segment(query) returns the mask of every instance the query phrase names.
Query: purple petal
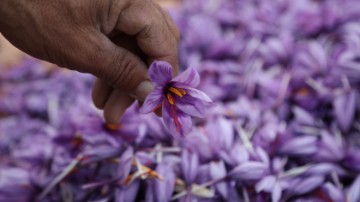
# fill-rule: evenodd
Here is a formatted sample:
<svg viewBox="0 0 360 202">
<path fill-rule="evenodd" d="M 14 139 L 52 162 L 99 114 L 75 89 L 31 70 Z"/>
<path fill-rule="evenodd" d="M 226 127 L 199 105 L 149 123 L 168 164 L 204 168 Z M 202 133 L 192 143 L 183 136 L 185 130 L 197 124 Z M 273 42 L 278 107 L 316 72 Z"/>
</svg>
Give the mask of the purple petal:
<svg viewBox="0 0 360 202">
<path fill-rule="evenodd" d="M 339 202 L 343 202 L 345 201 L 345 197 L 343 191 L 342 193 L 341 189 L 328 182 L 323 186 L 324 193 L 325 192 L 326 192 L 330 198 L 334 201 Z"/>
<path fill-rule="evenodd" d="M 243 180 L 257 180 L 262 178 L 262 177 L 265 173 L 267 168 L 263 163 L 259 162 L 246 162 L 234 168 L 230 173 L 230 175 L 234 178 L 232 179 Z"/>
<path fill-rule="evenodd" d="M 161 86 L 163 86 L 170 82 L 172 78 L 172 66 L 168 63 L 164 61 L 154 61 L 150 66 L 149 70 L 149 74 L 151 81 L 153 81 L 156 85 Z"/>
<path fill-rule="evenodd" d="M 182 152 L 181 159 L 181 166 L 183 174 L 185 181 L 188 185 L 191 185 L 195 179 L 197 175 L 199 167 L 199 159 L 197 154 L 192 152 L 187 151 L 189 150 L 185 150 Z"/>
<path fill-rule="evenodd" d="M 249 161 L 250 155 L 248 151 L 243 145 L 237 144 L 231 149 L 230 154 L 230 155 L 235 164 L 245 163 L 245 162 Z"/>
<path fill-rule="evenodd" d="M 309 125 L 311 126 L 315 124 L 316 122 L 313 116 L 308 112 L 302 108 L 300 107 L 294 107 L 293 110 L 294 116 L 295 114 L 295 119 L 301 124 Z"/>
<path fill-rule="evenodd" d="M 259 159 L 260 160 L 266 165 L 269 166 L 270 162 L 269 156 L 268 155 L 261 147 L 257 147 L 255 151 L 256 151 L 257 156 Z"/>
<path fill-rule="evenodd" d="M 257 183 L 255 187 L 257 193 L 258 192 L 264 191 L 267 192 L 271 192 L 276 183 L 276 177 L 271 175 L 272 176 L 267 176 L 262 179 Z"/>
<path fill-rule="evenodd" d="M 293 139 L 289 141 L 284 145 L 280 148 L 280 152 L 285 154 L 292 155 L 309 155 L 315 153 L 317 150 L 316 142 L 317 138 L 312 136 L 305 136 L 303 137 L 298 137 Z"/>
<path fill-rule="evenodd" d="M 139 189 L 140 185 L 140 181 L 136 180 L 127 187 L 126 187 L 125 191 L 124 195 L 125 193 L 125 200 L 123 201 L 129 201 L 127 202 L 136 201 L 136 199 Z"/>
<path fill-rule="evenodd" d="M 221 134 L 221 139 L 222 145 L 224 149 L 228 149 L 231 148 L 234 142 L 234 133 L 233 126 L 231 123 L 231 122 L 224 118 L 220 117 L 217 122 L 219 130 L 220 131 L 222 135 Z"/>
<path fill-rule="evenodd" d="M 290 186 L 293 188 L 293 193 L 294 193 L 298 195 L 304 194 L 309 192 L 313 190 L 323 184 L 324 180 L 324 177 L 322 176 L 312 176 L 314 177 L 306 178 L 302 180 L 294 186 Z"/>
<path fill-rule="evenodd" d="M 154 189 L 151 182 L 149 181 L 148 180 L 148 184 L 146 188 L 145 197 L 145 201 L 148 202 L 153 202 L 155 201 L 155 197 L 156 193 L 154 193 L 153 189 Z"/>
<path fill-rule="evenodd" d="M 214 179 L 216 179 L 221 178 L 226 176 L 226 171 L 225 164 L 221 161 L 217 162 L 211 162 L 210 165 L 210 176 Z"/>
<path fill-rule="evenodd" d="M 213 180 L 218 180 L 216 179 L 222 178 L 226 176 L 226 170 L 225 165 L 223 161 L 219 161 L 221 162 L 211 162 L 210 165 L 210 175 Z M 224 182 L 220 182 L 215 185 L 216 190 L 220 193 L 220 195 L 224 198 L 226 198 L 228 190 L 227 188 L 227 184 Z"/>
<path fill-rule="evenodd" d="M 311 167 L 305 172 L 307 175 L 311 175 L 315 176 L 320 175 L 327 175 L 333 173 L 333 172 L 341 175 L 347 173 L 342 168 L 336 165 L 329 163 L 318 163 Z"/>
<path fill-rule="evenodd" d="M 327 64 L 327 57 L 326 52 L 322 45 L 315 41 L 313 41 L 306 44 L 306 52 L 301 52 L 299 53 L 297 58 L 299 63 L 303 65 L 304 67 L 312 69 L 312 71 L 317 72 L 326 70 Z"/>
<path fill-rule="evenodd" d="M 208 144 L 213 152 L 215 153 L 219 153 L 220 156 L 221 150 L 229 151 L 232 147 L 234 136 L 233 126 L 230 121 L 222 117 L 218 117 L 220 118 L 217 118 L 212 121 L 208 121 L 205 127 L 207 139 L 209 140 Z M 229 152 L 225 155 L 230 157 L 230 152 Z"/>
<path fill-rule="evenodd" d="M 343 131 L 347 131 L 351 128 L 353 121 L 356 109 L 356 102 L 357 104 L 356 97 L 356 93 L 357 92 L 353 91 L 349 93 L 344 93 L 336 97 L 334 101 L 334 113 L 337 121 L 340 127 Z"/>
<path fill-rule="evenodd" d="M 194 88 L 192 88 L 187 85 L 186 85 L 179 83 L 173 83 L 173 86 L 177 88 L 184 89 L 188 95 L 190 95 L 192 97 L 209 103 L 212 102 L 211 98 L 209 97 L 203 92 Z"/>
<path fill-rule="evenodd" d="M 161 88 L 157 88 L 147 96 L 143 105 L 140 109 L 140 113 L 147 113 L 151 112 L 155 110 L 162 105 L 161 104 L 161 103 L 163 99 L 162 90 Z"/>
<path fill-rule="evenodd" d="M 133 148 L 131 147 L 129 147 L 122 155 L 120 159 L 119 167 L 118 168 L 118 172 L 116 177 L 119 177 L 123 182 L 129 174 L 131 169 L 132 158 L 134 154 Z"/>
<path fill-rule="evenodd" d="M 201 91 L 193 88 L 187 88 L 186 90 L 189 95 L 193 97 L 203 101 L 206 102 L 211 103 L 212 101 L 210 97 L 208 97 L 208 95 Z"/>
<path fill-rule="evenodd" d="M 235 184 L 228 183 L 228 187 L 227 188 L 228 192 L 227 197 L 227 201 L 243 201 L 243 198 L 240 197 L 240 192 L 239 194 L 238 189 Z"/>
<path fill-rule="evenodd" d="M 354 170 L 360 171 L 360 150 L 356 149 L 352 148 L 354 149 L 351 149 L 347 152 L 345 157 L 344 160 L 344 164 L 348 167 Z"/>
<path fill-rule="evenodd" d="M 185 71 L 181 73 L 172 80 L 173 82 L 185 84 L 191 87 L 197 87 L 199 85 L 200 81 L 200 77 L 198 73 L 194 68 L 190 67 L 189 68 L 185 70 Z"/>
<path fill-rule="evenodd" d="M 322 131 L 321 134 L 321 141 L 319 145 L 320 146 L 318 152 L 317 151 L 317 156 L 321 159 L 326 159 L 334 162 L 337 161 L 341 160 L 344 157 L 343 148 L 341 144 L 336 138 L 335 136 L 326 131 Z"/>
<path fill-rule="evenodd" d="M 274 172 L 284 172 L 284 168 L 286 163 L 287 163 L 287 159 L 285 158 L 275 157 L 272 161 L 272 168 Z"/>
<path fill-rule="evenodd" d="M 347 193 L 347 196 L 348 202 L 358 202 L 360 199 L 360 176 L 358 176 L 353 183 Z"/>
<path fill-rule="evenodd" d="M 15 168 L 5 168 L 1 167 L 0 170 L 0 201 L 30 201 L 31 194 L 32 190 L 33 192 L 30 180 L 30 174 L 27 169 Z"/>
<path fill-rule="evenodd" d="M 176 100 L 176 105 L 178 108 L 178 109 L 187 114 L 191 116 L 199 117 L 200 118 L 204 117 L 205 111 L 205 107 L 203 102 L 199 100 L 193 98 L 189 96 L 185 96 Z"/>
<path fill-rule="evenodd" d="M 154 188 L 153 192 L 157 194 L 153 195 L 155 196 L 155 201 L 170 201 L 172 194 L 174 190 L 175 182 L 175 175 L 173 171 L 169 166 L 162 163 L 157 166 L 156 171 L 159 175 L 163 177 L 163 180 L 159 180 L 155 179 L 154 182 Z"/>
<path fill-rule="evenodd" d="M 130 202 L 134 202 L 136 199 L 139 189 L 140 185 L 140 181 L 139 180 L 135 180 L 137 181 L 132 182 L 129 186 L 123 189 L 121 188 L 116 189 L 115 194 L 115 202 L 124 202 L 122 201 Z"/>
<path fill-rule="evenodd" d="M 190 132 L 192 125 L 192 121 L 190 116 L 178 110 L 175 106 L 176 105 L 170 105 L 169 103 L 165 102 L 163 107 L 162 114 L 162 115 L 165 125 L 171 134 L 178 137 L 182 137 L 188 133 Z"/>
<path fill-rule="evenodd" d="M 275 183 L 275 186 L 273 188 L 271 198 L 272 198 L 272 202 L 279 202 L 281 198 L 282 193 L 282 189 L 279 183 Z"/>
</svg>

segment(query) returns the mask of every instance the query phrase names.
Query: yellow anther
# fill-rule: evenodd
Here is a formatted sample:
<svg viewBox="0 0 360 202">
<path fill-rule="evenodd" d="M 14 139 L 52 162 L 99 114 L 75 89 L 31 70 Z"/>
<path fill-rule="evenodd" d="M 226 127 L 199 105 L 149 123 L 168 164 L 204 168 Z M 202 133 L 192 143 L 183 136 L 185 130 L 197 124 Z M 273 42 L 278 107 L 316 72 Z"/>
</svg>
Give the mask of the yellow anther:
<svg viewBox="0 0 360 202">
<path fill-rule="evenodd" d="M 120 124 L 106 124 L 106 128 L 112 131 L 116 131 L 120 129 Z"/>
<path fill-rule="evenodd" d="M 162 179 L 164 178 L 155 171 L 143 165 L 140 167 L 146 172 L 144 173 L 150 177 L 155 178 L 160 180 L 164 180 Z"/>
<path fill-rule="evenodd" d="M 124 182 L 125 185 L 129 185 L 130 181 L 131 182 L 134 175 L 133 174 L 129 174 L 124 181 Z"/>
<path fill-rule="evenodd" d="M 180 97 L 181 97 L 186 94 L 186 91 L 182 89 L 171 87 L 169 87 L 169 91 L 170 91 Z"/>
<path fill-rule="evenodd" d="M 169 93 L 167 93 L 167 98 L 170 104 L 173 105 L 175 104 L 175 100 L 171 94 Z"/>
<path fill-rule="evenodd" d="M 296 91 L 296 93 L 297 95 L 302 96 L 308 96 L 310 93 L 309 89 L 305 88 L 302 88 Z"/>
</svg>

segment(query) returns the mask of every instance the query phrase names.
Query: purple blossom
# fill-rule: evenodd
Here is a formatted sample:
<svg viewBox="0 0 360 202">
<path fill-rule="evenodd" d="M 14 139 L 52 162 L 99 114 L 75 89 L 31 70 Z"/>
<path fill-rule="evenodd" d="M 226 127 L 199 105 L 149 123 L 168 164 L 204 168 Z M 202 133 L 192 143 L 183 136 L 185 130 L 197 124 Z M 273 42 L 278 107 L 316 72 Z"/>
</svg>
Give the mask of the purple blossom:
<svg viewBox="0 0 360 202">
<path fill-rule="evenodd" d="M 169 63 L 160 61 L 154 61 L 150 67 L 149 72 L 150 77 L 156 87 L 154 91 L 148 95 L 140 111 L 142 113 L 148 113 L 156 110 L 162 106 L 162 116 L 166 127 L 167 127 L 171 134 L 183 136 L 187 134 L 191 129 L 192 122 L 190 116 L 203 117 L 205 113 L 205 107 L 213 101 L 204 93 L 194 88 L 200 83 L 200 78 L 198 73 L 193 68 L 189 68 L 185 71 L 176 77 L 172 78 L 172 68 Z"/>
<path fill-rule="evenodd" d="M 0 201 L 11 201 L 15 202 L 26 201 L 31 201 L 35 190 L 31 183 L 30 175 L 29 174 L 25 169 L 17 168 L 8 168 L 2 167 L 0 170 Z"/>
<path fill-rule="evenodd" d="M 93 76 L 44 67 L 43 63 L 33 59 L 27 59 L 10 69 L 0 69 L 0 201 L 113 201 L 300 201 L 355 201 L 359 201 L 360 145 L 358 92 L 360 85 L 360 5 L 357 0 L 314 1 L 310 0 L 295 1 L 287 0 L 272 1 L 232 0 L 184 0 L 181 7 L 170 12 L 180 28 L 182 37 L 179 52 L 180 66 L 192 66 L 173 79 L 171 65 L 157 61 L 151 66 L 150 75 L 156 89 L 142 108 L 136 102 L 128 109 L 118 125 L 105 125 L 102 113 L 93 106 L 89 95 Z M 145 109 L 150 112 L 158 106 L 169 119 L 160 118 L 154 113 L 143 114 L 139 112 Z M 210 101 L 205 93 L 214 101 L 215 107 L 206 108 Z M 181 133 L 177 132 L 175 119 L 181 123 Z"/>
</svg>

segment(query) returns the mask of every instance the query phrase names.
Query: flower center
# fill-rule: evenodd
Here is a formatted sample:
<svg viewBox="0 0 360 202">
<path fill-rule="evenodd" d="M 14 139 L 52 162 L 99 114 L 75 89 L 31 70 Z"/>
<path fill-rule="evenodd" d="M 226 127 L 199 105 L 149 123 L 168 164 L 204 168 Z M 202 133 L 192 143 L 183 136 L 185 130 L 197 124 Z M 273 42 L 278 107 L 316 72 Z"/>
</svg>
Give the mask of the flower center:
<svg viewBox="0 0 360 202">
<path fill-rule="evenodd" d="M 174 95 L 175 95 L 181 98 L 182 97 L 185 95 L 186 95 L 186 91 L 183 89 L 172 87 L 168 87 L 167 90 L 166 95 L 168 100 L 171 105 L 174 105 L 175 104 L 175 100 Z"/>
</svg>

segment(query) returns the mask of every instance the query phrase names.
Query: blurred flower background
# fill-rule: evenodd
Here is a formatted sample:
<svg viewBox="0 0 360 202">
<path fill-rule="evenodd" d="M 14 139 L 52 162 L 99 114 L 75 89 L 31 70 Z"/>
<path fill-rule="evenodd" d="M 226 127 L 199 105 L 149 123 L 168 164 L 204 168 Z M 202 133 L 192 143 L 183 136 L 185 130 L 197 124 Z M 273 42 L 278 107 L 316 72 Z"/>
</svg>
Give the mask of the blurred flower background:
<svg viewBox="0 0 360 202">
<path fill-rule="evenodd" d="M 191 132 L 182 139 L 175 138 L 168 133 L 161 118 L 153 114 L 140 114 L 137 104 L 133 105 L 122 119 L 119 128 L 109 128 L 105 126 L 101 113 L 94 108 L 90 99 L 90 89 L 94 78 L 88 75 L 51 68 L 47 64 L 28 57 L 16 57 L 16 62 L 5 63 L 1 59 L 0 83 L 0 202 L 51 201 L 115 201 L 119 202 L 144 201 L 164 202 L 169 201 L 246 201 L 297 201 L 360 202 L 360 106 L 359 98 L 360 76 L 360 5 L 358 0 L 186 0 L 169 10 L 181 30 L 182 36 L 180 51 L 181 67 L 194 67 L 201 75 L 200 89 L 208 94 L 215 103 L 214 107 L 207 109 L 205 118 L 194 118 Z M 8 52 L 7 46 L 2 46 L 3 51 Z"/>
</svg>

